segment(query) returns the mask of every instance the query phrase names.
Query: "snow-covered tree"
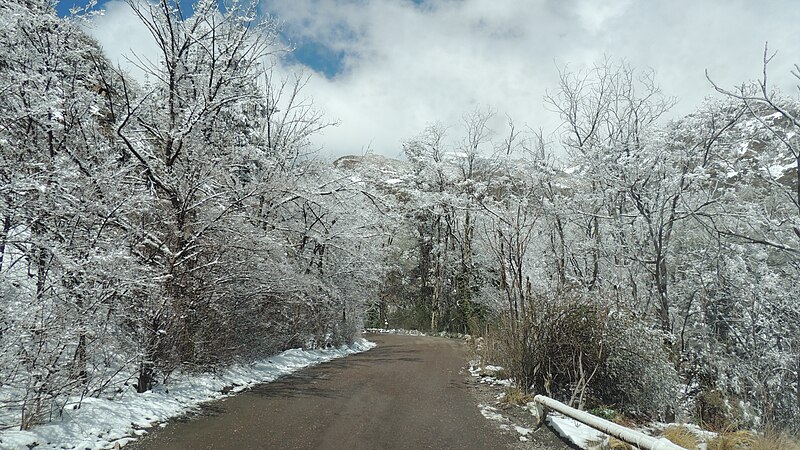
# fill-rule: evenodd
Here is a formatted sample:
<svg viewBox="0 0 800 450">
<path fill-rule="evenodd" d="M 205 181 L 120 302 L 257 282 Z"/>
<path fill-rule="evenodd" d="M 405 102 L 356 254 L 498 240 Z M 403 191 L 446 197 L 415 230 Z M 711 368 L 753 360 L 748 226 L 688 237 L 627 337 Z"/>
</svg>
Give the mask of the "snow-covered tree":
<svg viewBox="0 0 800 450">
<path fill-rule="evenodd" d="M 129 172 L 116 151 L 111 122 L 114 112 L 110 92 L 104 90 L 103 75 L 109 65 L 94 42 L 83 34 L 75 22 L 57 18 L 49 2 L 30 2 L 0 6 L 0 36 L 2 95 L 0 102 L 0 214 L 3 223 L 0 235 L 0 286 L 2 290 L 0 346 L 2 382 L 9 387 L 13 398 L 0 400 L 21 413 L 19 424 L 25 428 L 58 410 L 65 395 L 94 393 L 110 380 L 122 343 L 108 326 L 108 318 L 121 310 L 120 300 L 126 296 L 125 273 L 132 270 L 118 242 L 124 234 L 118 220 L 136 198 L 136 191 L 124 192 L 120 188 Z"/>
</svg>

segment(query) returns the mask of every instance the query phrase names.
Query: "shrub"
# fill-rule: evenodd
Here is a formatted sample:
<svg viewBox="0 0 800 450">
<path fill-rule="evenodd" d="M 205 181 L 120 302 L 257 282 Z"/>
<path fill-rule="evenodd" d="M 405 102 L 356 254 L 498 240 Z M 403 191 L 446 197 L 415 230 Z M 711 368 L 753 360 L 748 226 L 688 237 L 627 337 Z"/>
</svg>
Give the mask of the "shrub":
<svg viewBox="0 0 800 450">
<path fill-rule="evenodd" d="M 635 415 L 654 417 L 662 416 L 674 407 L 676 397 L 678 377 L 663 347 L 663 335 L 652 330 L 629 312 L 611 308 L 592 298 L 577 297 L 562 299 L 536 299 L 525 309 L 529 312 L 516 320 L 507 319 L 503 327 L 503 363 L 522 390 L 544 393 L 549 396 L 563 399 L 574 406 L 613 405 L 621 411 Z"/>
<path fill-rule="evenodd" d="M 606 404 L 615 404 L 624 412 L 635 416 L 662 417 L 676 408 L 679 378 L 664 346 L 664 336 L 659 332 L 654 330 L 631 314 L 623 311 L 615 311 L 609 322 L 607 333 L 608 353 L 603 365 L 593 381 L 592 392 L 597 399 Z"/>
</svg>

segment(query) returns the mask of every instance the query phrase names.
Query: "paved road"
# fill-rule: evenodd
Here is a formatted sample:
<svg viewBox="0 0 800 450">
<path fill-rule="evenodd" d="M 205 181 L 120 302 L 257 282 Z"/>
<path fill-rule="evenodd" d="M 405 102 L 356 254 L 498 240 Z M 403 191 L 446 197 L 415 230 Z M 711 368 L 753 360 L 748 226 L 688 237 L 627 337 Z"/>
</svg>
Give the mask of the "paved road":
<svg viewBox="0 0 800 450">
<path fill-rule="evenodd" d="M 209 405 L 204 414 L 173 424 L 148 436 L 131 447 L 135 449 L 433 449 L 492 449 L 511 448 L 516 443 L 515 434 L 501 432 L 493 423 L 481 416 L 462 369 L 466 360 L 462 342 L 443 338 L 385 335 L 372 335 L 368 338 L 378 343 L 378 347 L 366 352 L 304 370 L 272 383 L 260 385 L 246 392 Z"/>
</svg>

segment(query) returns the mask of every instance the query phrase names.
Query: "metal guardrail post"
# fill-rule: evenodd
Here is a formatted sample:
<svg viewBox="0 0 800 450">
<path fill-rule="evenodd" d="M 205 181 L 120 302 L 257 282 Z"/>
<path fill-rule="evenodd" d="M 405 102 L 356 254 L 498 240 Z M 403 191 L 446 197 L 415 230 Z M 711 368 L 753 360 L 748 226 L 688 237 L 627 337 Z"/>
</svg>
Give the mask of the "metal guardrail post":
<svg viewBox="0 0 800 450">
<path fill-rule="evenodd" d="M 542 403 L 534 400 L 534 407 L 535 405 L 537 420 L 536 418 L 535 428 L 537 429 L 542 426 L 545 422 L 546 417 L 549 412 L 549 408 L 548 408 Z"/>
<path fill-rule="evenodd" d="M 551 409 L 629 444 L 634 445 L 641 449 L 648 450 L 687 450 L 683 447 L 679 446 L 664 438 L 656 438 L 645 434 L 641 432 L 630 429 L 580 410 L 575 409 L 553 399 L 542 395 L 537 395 L 534 399 L 539 417 L 537 426 L 541 425 L 544 421 L 548 410 Z"/>
</svg>

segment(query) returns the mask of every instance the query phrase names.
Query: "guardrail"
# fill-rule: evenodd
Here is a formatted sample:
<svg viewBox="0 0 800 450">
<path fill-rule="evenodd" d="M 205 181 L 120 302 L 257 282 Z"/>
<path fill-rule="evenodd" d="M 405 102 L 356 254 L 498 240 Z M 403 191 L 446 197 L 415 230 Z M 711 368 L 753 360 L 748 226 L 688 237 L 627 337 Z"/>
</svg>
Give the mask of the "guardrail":
<svg viewBox="0 0 800 450">
<path fill-rule="evenodd" d="M 547 414 L 551 409 L 586 425 L 644 450 L 687 450 L 683 447 L 679 446 L 664 438 L 656 438 L 640 432 L 630 429 L 580 410 L 573 408 L 546 396 L 536 395 L 534 399 L 538 412 L 538 426 L 544 423 Z"/>
</svg>

